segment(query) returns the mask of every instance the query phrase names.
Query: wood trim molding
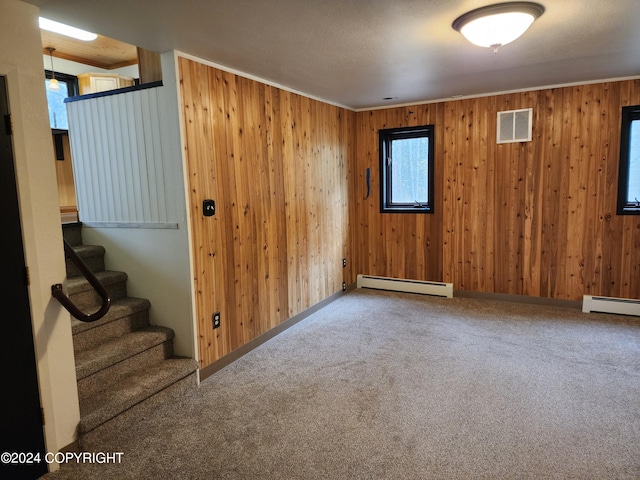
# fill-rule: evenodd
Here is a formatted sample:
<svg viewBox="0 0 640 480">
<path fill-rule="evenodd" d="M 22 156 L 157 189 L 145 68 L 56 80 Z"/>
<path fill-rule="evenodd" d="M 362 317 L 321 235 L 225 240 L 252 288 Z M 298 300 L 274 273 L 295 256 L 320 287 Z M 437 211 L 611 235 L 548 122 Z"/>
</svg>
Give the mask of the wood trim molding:
<svg viewBox="0 0 640 480">
<path fill-rule="evenodd" d="M 346 291 L 341 291 L 334 294 L 313 306 L 283 322 L 277 326 L 238 348 L 229 354 L 210 364 L 204 368 L 199 370 L 199 381 L 201 382 L 215 373 L 229 365 L 235 361 L 279 334 L 290 328 L 304 319 L 356 288 L 355 283 L 347 287 Z"/>
</svg>

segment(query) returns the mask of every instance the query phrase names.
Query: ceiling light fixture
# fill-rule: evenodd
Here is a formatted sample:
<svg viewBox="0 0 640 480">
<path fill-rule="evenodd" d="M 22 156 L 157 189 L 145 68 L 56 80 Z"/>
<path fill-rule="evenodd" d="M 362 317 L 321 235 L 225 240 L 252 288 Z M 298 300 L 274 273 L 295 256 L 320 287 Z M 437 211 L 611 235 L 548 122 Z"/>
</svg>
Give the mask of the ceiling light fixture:
<svg viewBox="0 0 640 480">
<path fill-rule="evenodd" d="M 498 4 L 490 5 L 473 10 L 462 15 L 453 22 L 452 27 L 463 35 L 472 43 L 479 46 L 492 48 L 495 54 L 498 48 L 511 42 L 521 36 L 537 18 L 541 16 L 545 10 L 542 5 L 531 2 L 507 2 Z"/>
<path fill-rule="evenodd" d="M 91 41 L 97 39 L 97 34 L 93 33 L 74 27 L 42 17 L 39 17 L 39 27 L 42 29 L 67 36 L 84 41 Z"/>
<path fill-rule="evenodd" d="M 60 88 L 59 83 L 57 79 L 55 79 L 55 73 L 53 65 L 53 55 L 52 55 L 55 50 L 55 48 L 51 47 L 46 47 L 46 49 L 49 53 L 51 60 L 51 69 L 52 77 L 53 78 L 49 79 L 48 85 L 48 89 L 56 91 L 60 90 Z"/>
</svg>

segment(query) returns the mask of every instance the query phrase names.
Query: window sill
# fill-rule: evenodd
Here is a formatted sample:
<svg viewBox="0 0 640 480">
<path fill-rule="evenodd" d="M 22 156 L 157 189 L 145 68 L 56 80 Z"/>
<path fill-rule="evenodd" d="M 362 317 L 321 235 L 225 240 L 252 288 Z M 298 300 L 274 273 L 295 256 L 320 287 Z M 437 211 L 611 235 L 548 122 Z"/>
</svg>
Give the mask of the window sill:
<svg viewBox="0 0 640 480">
<path fill-rule="evenodd" d="M 381 207 L 381 213 L 404 213 L 425 214 L 433 214 L 433 208 L 429 207 Z"/>
<path fill-rule="evenodd" d="M 618 209 L 617 211 L 617 215 L 640 215 L 640 207 L 632 206 L 634 207 L 623 207 Z"/>
</svg>

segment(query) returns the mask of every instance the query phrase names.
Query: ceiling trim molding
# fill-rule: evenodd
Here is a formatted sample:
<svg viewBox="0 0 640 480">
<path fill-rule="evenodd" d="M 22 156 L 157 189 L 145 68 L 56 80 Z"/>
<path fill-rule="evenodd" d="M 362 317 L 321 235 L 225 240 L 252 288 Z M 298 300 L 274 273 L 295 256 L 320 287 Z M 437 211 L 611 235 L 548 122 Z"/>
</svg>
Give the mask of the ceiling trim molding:
<svg viewBox="0 0 640 480">
<path fill-rule="evenodd" d="M 432 104 L 468 99 L 505 95 L 509 94 L 535 91 L 584 85 L 632 80 L 640 79 L 640 75 L 564 83 L 501 91 L 491 92 L 479 94 L 457 96 L 424 101 L 360 108 L 353 108 L 315 96 L 306 93 L 248 73 L 177 50 L 175 50 L 176 57 L 181 57 L 252 80 L 317 101 L 358 113 L 363 112 Z"/>
<path fill-rule="evenodd" d="M 624 81 L 640 79 L 640 75 L 635 76 L 619 77 L 595 80 L 583 81 L 526 88 L 469 95 L 463 95 L 432 100 L 380 106 L 374 107 L 366 107 L 352 110 L 356 112 L 362 112 L 388 109 L 431 104 L 449 102 L 467 99 L 479 98 L 503 95 L 552 89 L 557 88 L 562 88 L 575 86 Z"/>
</svg>

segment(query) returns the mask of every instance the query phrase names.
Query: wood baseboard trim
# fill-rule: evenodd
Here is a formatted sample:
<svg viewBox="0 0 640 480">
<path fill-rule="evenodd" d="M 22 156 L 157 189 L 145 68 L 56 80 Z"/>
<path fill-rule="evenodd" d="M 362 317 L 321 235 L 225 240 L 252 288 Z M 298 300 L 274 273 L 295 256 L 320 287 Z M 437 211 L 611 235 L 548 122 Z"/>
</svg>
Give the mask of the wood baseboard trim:
<svg viewBox="0 0 640 480">
<path fill-rule="evenodd" d="M 476 292 L 460 290 L 454 290 L 454 297 L 500 301 L 516 303 L 538 305 L 565 308 L 582 310 L 582 302 L 578 300 L 574 301 L 570 300 L 558 299 L 542 297 L 535 297 L 523 295 L 506 294 L 486 292 Z"/>
<path fill-rule="evenodd" d="M 346 291 L 341 291 L 334 294 L 306 310 L 294 316 L 211 364 L 199 370 L 199 378 L 200 382 L 204 380 L 279 334 L 283 332 L 345 294 L 357 288 L 355 283 L 347 287 Z M 454 290 L 454 297 L 479 299 L 557 307 L 581 310 L 583 302 L 540 297 L 495 293 Z"/>
<path fill-rule="evenodd" d="M 346 291 L 340 291 L 330 296 L 304 311 L 294 316 L 249 342 L 211 364 L 199 370 L 199 381 L 201 382 L 212 375 L 235 361 L 279 334 L 290 328 L 302 320 L 356 288 L 355 283 L 347 287 Z"/>
</svg>

